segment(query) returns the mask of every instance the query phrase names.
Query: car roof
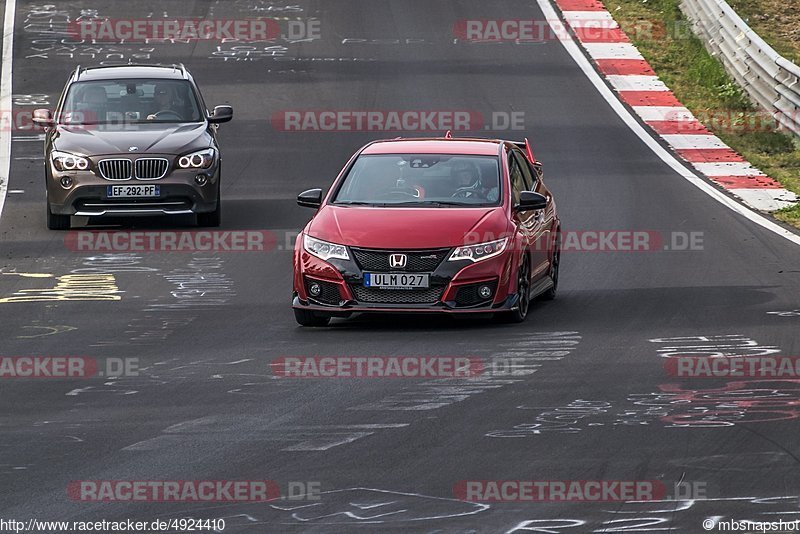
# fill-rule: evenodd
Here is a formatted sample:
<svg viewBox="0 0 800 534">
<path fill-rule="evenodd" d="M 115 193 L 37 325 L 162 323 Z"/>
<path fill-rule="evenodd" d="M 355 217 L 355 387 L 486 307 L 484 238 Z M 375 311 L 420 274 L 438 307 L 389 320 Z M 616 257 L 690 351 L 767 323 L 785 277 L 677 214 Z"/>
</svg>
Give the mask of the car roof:
<svg viewBox="0 0 800 534">
<path fill-rule="evenodd" d="M 77 67 L 72 81 L 106 80 L 121 79 L 150 78 L 165 79 L 174 79 L 178 80 L 189 79 L 189 75 L 183 65 L 122 65 L 118 66 L 106 66 L 83 68 Z"/>
<path fill-rule="evenodd" d="M 361 153 L 366 155 L 387 154 L 449 154 L 497 156 L 503 141 L 495 139 L 466 138 L 398 138 L 394 139 L 376 141 L 368 145 Z"/>
</svg>

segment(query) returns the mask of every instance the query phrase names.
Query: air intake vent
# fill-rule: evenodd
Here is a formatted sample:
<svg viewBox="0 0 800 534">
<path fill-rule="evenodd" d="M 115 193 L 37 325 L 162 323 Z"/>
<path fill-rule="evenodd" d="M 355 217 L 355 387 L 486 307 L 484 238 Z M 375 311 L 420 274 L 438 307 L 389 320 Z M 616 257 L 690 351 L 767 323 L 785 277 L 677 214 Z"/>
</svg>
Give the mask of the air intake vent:
<svg viewBox="0 0 800 534">
<path fill-rule="evenodd" d="M 367 303 L 396 304 L 430 304 L 438 302 L 441 298 L 445 290 L 445 286 L 434 287 L 416 290 L 405 290 L 379 289 L 371 288 L 360 285 L 352 284 L 351 289 L 357 301 Z"/>
</svg>

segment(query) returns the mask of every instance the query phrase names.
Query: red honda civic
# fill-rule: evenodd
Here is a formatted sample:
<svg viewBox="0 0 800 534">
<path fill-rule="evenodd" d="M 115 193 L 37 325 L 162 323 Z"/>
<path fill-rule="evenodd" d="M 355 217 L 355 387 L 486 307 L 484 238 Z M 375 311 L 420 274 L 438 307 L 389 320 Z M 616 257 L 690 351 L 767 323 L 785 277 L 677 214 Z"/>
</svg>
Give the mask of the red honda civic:
<svg viewBox="0 0 800 534">
<path fill-rule="evenodd" d="M 534 159 L 529 143 L 475 138 L 453 138 L 448 134 L 445 138 L 381 140 L 365 145 L 350 159 L 324 198 L 321 188 L 300 193 L 298 204 L 318 211 L 298 236 L 294 252 L 293 308 L 297 322 L 304 326 L 326 326 L 332 317 L 346 317 L 359 312 L 402 313 L 493 314 L 513 323 L 525 320 L 532 298 L 554 299 L 557 290 L 560 255 L 560 223 L 552 194 L 544 184 L 541 163 Z"/>
</svg>

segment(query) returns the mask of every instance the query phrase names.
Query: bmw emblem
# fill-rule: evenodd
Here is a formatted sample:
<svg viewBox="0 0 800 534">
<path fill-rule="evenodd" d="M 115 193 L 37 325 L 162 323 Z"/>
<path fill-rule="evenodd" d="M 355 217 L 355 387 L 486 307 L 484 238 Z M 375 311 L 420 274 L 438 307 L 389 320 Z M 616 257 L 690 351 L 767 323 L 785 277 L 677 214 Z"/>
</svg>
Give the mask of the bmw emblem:
<svg viewBox="0 0 800 534">
<path fill-rule="evenodd" d="M 137 152 L 139 149 L 139 147 L 135 146 L 130 146 L 128 150 L 130 152 Z"/>
</svg>

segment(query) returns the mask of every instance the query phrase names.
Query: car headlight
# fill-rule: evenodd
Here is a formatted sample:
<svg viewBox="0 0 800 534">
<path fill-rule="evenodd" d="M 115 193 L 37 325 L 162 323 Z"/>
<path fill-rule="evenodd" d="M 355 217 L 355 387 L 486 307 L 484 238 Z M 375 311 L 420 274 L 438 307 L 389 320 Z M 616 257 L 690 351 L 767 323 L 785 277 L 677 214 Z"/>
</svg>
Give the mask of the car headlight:
<svg viewBox="0 0 800 534">
<path fill-rule="evenodd" d="M 447 261 L 469 260 L 475 262 L 490 258 L 499 255 L 505 250 L 509 238 L 504 238 L 498 240 L 472 245 L 467 245 L 456 248 Z"/>
<path fill-rule="evenodd" d="M 87 170 L 90 165 L 89 161 L 87 158 L 69 153 L 54 150 L 51 154 L 52 162 L 57 171 L 66 171 Z"/>
<path fill-rule="evenodd" d="M 349 255 L 345 246 L 328 242 L 304 235 L 304 242 L 303 240 L 304 249 L 309 253 L 323 260 L 334 259 L 338 259 L 349 260 Z"/>
<path fill-rule="evenodd" d="M 187 169 L 191 168 L 200 169 L 206 169 L 212 166 L 215 160 L 216 152 L 214 148 L 209 148 L 181 156 L 178 160 L 178 167 L 182 169 Z"/>
</svg>

